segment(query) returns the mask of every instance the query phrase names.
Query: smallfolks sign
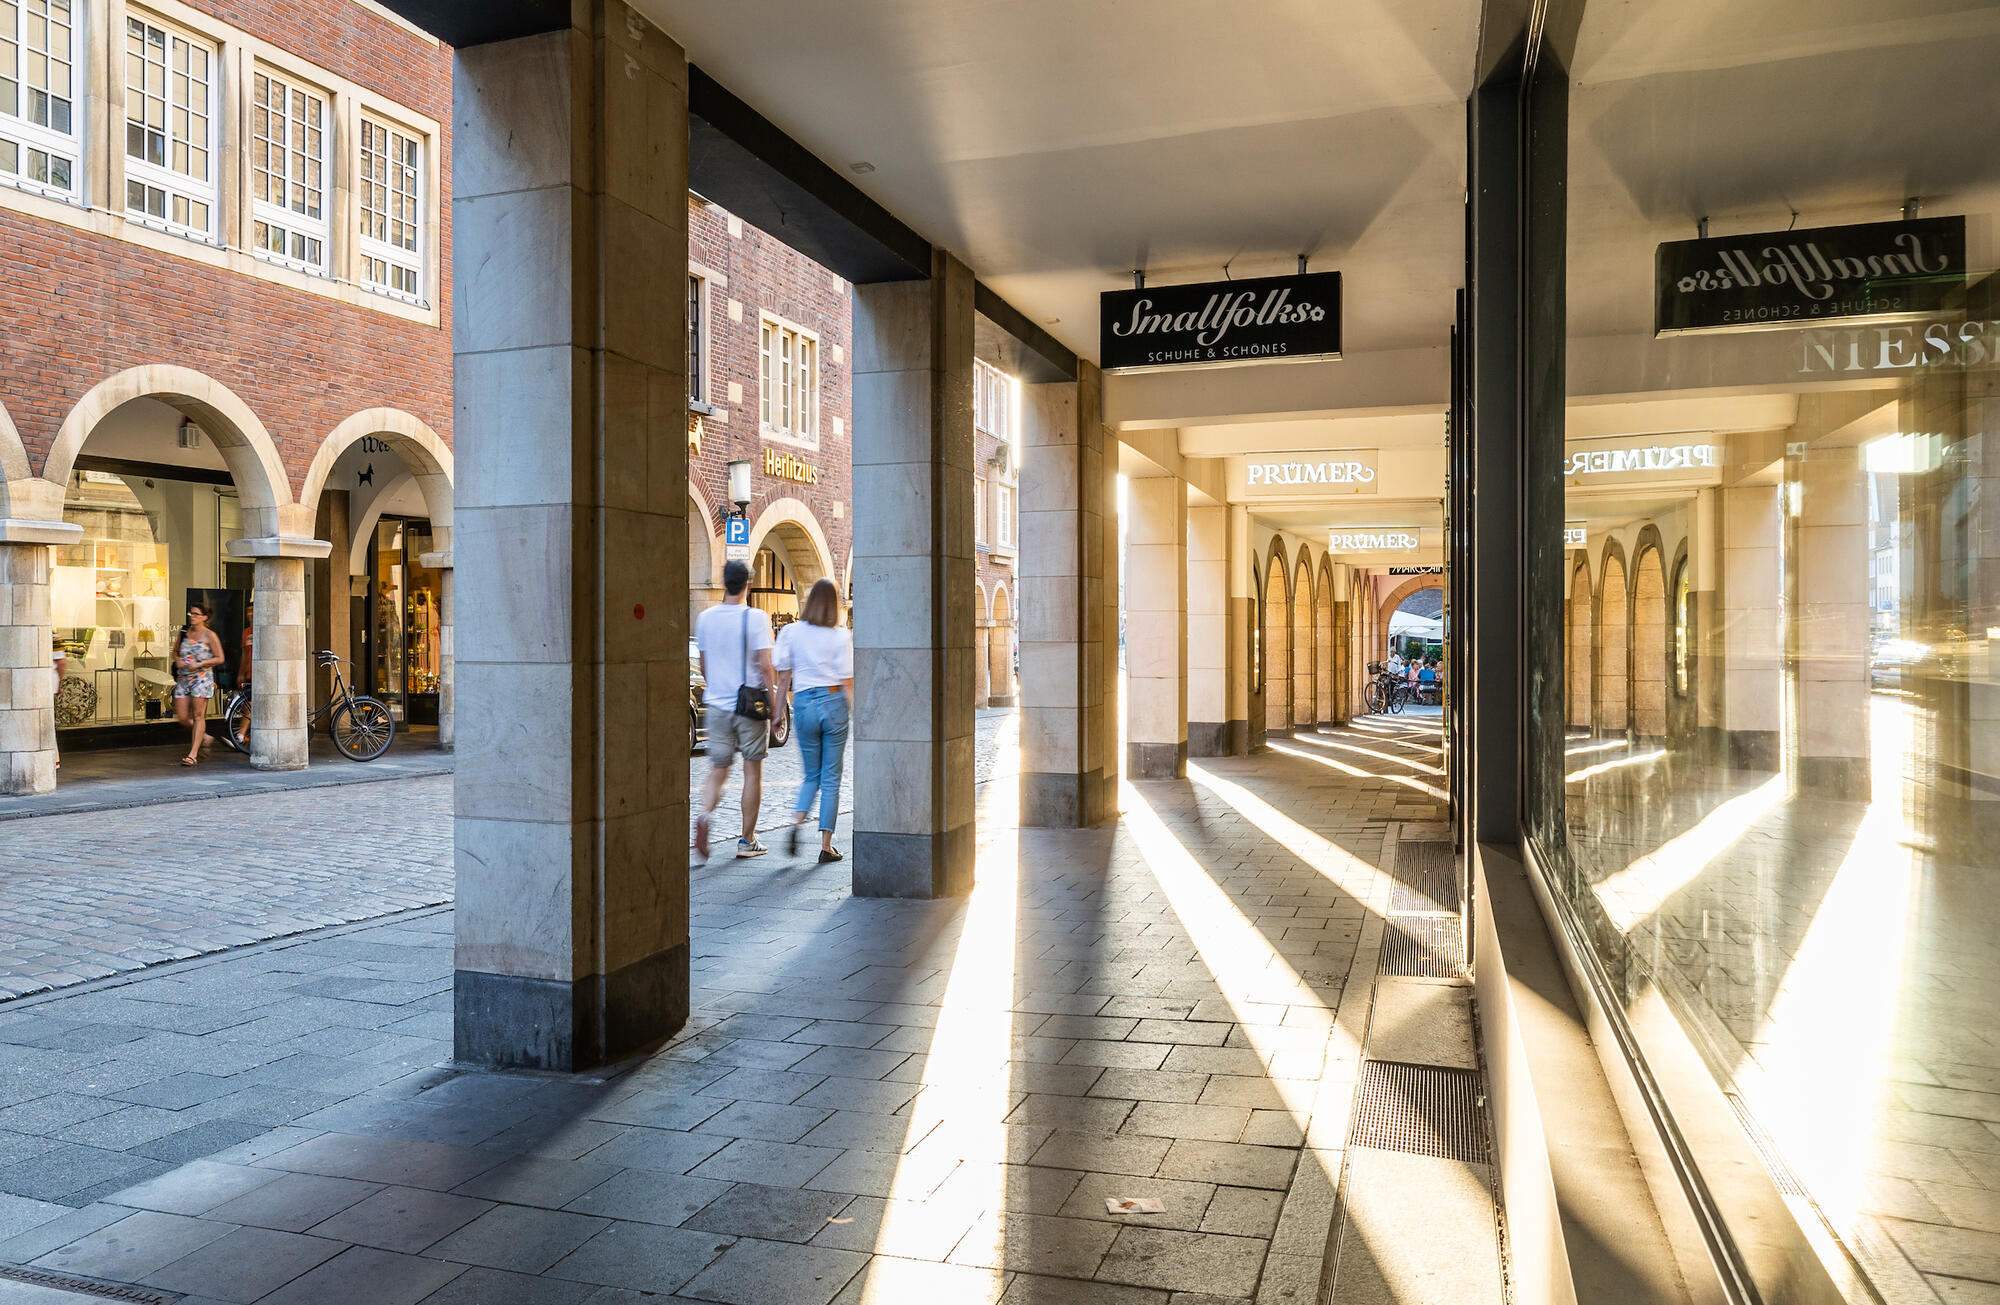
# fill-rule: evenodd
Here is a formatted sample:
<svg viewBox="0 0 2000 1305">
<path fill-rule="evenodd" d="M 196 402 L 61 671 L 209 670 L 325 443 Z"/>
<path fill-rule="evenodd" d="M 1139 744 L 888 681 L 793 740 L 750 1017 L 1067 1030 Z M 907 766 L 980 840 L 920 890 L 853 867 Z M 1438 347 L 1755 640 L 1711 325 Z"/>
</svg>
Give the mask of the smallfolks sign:
<svg viewBox="0 0 2000 1305">
<path fill-rule="evenodd" d="M 1340 357 L 1341 273 L 1320 273 L 1112 291 L 1100 294 L 1100 361 L 1104 371 L 1117 371 L 1197 365 Z"/>
<path fill-rule="evenodd" d="M 1941 313 L 1966 280 L 1965 219 L 1953 216 L 1661 243 L 1656 254 L 1656 336 L 1690 332 L 1758 330 L 1854 319 L 1889 321 L 1921 318 Z"/>
</svg>

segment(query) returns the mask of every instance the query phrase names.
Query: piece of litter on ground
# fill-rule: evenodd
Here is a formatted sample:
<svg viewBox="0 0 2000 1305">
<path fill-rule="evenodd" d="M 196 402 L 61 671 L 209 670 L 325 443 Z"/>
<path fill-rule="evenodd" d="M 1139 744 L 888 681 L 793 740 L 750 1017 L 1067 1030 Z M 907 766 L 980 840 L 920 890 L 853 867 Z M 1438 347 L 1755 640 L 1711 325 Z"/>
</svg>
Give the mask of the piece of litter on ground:
<svg viewBox="0 0 2000 1305">
<path fill-rule="evenodd" d="M 829 1217 L 827 1221 L 830 1224 L 847 1224 L 853 1222 L 852 1218 Z"/>
<path fill-rule="evenodd" d="M 1108 1212 L 1115 1214 L 1153 1214 L 1165 1212 L 1162 1201 L 1156 1198 L 1106 1198 L 1105 1202 Z"/>
</svg>

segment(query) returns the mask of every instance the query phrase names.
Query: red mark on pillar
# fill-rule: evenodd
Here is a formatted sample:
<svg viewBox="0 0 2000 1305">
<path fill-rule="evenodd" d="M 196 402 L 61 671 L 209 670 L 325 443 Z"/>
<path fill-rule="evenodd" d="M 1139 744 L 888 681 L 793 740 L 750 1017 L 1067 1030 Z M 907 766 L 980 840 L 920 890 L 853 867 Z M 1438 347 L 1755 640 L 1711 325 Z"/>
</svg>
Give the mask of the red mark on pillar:
<svg viewBox="0 0 2000 1305">
<path fill-rule="evenodd" d="M 635 620 L 643 620 L 645 616 L 645 609 L 643 604 L 635 604 L 633 608 L 633 615 Z"/>
</svg>

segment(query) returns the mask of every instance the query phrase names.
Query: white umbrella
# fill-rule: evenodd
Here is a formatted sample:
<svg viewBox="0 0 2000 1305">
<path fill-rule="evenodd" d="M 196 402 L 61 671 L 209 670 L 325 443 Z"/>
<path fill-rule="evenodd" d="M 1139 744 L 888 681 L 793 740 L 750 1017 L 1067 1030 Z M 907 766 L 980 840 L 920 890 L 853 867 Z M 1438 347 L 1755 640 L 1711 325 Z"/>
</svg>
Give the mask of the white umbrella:
<svg viewBox="0 0 2000 1305">
<path fill-rule="evenodd" d="M 1405 635 L 1429 639 L 1441 639 L 1443 634 L 1443 618 L 1422 616 L 1400 610 L 1392 614 L 1387 633 L 1392 637 Z"/>
</svg>

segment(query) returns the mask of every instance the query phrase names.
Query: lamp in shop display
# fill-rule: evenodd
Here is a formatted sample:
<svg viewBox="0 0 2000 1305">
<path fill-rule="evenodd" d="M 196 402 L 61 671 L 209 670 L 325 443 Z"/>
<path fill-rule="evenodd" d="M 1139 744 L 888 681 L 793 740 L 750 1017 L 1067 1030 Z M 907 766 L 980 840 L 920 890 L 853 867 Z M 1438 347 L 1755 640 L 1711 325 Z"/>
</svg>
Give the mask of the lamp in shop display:
<svg viewBox="0 0 2000 1305">
<path fill-rule="evenodd" d="M 728 490 L 730 499 L 740 511 L 746 511 L 752 499 L 751 479 L 753 464 L 749 459 L 734 459 L 728 465 Z"/>
</svg>

